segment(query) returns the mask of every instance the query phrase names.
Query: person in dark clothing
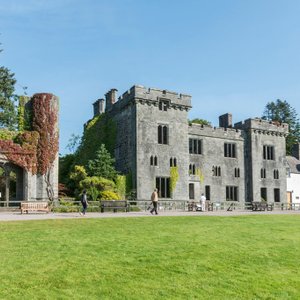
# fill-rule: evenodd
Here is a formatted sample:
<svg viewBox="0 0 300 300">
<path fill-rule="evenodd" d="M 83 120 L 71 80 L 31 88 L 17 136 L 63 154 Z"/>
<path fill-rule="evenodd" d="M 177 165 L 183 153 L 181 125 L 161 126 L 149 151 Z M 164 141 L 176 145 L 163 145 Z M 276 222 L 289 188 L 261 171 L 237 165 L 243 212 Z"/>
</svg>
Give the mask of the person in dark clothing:
<svg viewBox="0 0 300 300">
<path fill-rule="evenodd" d="M 87 196 L 86 190 L 83 190 L 83 192 L 81 196 L 82 211 L 80 213 L 80 215 L 86 216 L 85 215 L 88 205 Z"/>
</svg>

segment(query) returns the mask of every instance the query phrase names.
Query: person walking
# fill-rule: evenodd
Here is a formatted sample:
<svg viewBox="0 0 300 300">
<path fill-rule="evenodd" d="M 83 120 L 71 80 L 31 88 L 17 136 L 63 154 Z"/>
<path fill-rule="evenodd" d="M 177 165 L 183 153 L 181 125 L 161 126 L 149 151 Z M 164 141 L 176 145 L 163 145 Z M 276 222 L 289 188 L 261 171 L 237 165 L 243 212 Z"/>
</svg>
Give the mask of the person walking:
<svg viewBox="0 0 300 300">
<path fill-rule="evenodd" d="M 80 212 L 80 216 L 81 215 L 85 216 L 88 205 L 87 196 L 86 190 L 83 190 L 83 192 L 81 196 L 82 211 Z"/>
<path fill-rule="evenodd" d="M 154 189 L 154 190 L 151 196 L 151 199 L 153 206 L 152 210 L 150 212 L 152 215 L 154 211 L 156 215 L 158 214 L 157 210 L 158 202 L 158 196 L 157 189 Z"/>
<path fill-rule="evenodd" d="M 206 198 L 204 194 L 202 192 L 200 199 L 201 211 L 205 211 L 206 207 Z"/>
</svg>

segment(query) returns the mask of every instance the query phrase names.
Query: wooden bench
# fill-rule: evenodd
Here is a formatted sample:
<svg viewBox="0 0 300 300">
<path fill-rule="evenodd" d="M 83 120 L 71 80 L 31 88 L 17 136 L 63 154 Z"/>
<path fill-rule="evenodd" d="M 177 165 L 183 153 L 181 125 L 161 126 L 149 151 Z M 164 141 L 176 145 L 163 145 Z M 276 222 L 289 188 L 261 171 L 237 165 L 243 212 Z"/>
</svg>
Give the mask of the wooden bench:
<svg viewBox="0 0 300 300">
<path fill-rule="evenodd" d="M 21 213 L 22 215 L 24 211 L 25 212 L 28 214 L 28 212 L 44 212 L 49 213 L 50 210 L 48 202 L 44 201 L 28 201 L 24 202 L 21 202 L 21 207 L 20 205 Z"/>
<path fill-rule="evenodd" d="M 106 209 L 112 210 L 115 212 L 117 212 L 118 209 L 122 209 L 126 211 L 127 212 L 129 212 L 129 203 L 125 200 L 101 200 L 100 205 L 101 210 L 102 214 Z"/>
<path fill-rule="evenodd" d="M 268 211 L 272 211 L 273 209 L 273 204 L 272 204 L 265 202 L 253 202 L 251 203 L 252 207 L 252 211 L 263 211 L 267 210 Z"/>
</svg>

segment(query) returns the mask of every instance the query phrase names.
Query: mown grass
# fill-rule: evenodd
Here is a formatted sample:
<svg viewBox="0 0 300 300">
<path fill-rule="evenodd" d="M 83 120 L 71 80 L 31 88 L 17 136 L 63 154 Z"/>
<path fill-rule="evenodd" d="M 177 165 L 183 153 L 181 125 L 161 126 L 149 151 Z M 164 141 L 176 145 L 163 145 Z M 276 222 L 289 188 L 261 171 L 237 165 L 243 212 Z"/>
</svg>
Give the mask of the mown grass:
<svg viewBox="0 0 300 300">
<path fill-rule="evenodd" d="M 275 215 L 269 216 L 217 217 L 162 217 L 58 220 L 15 222 L 0 222 L 0 250 L 1 254 L 0 267 L 0 299 L 300 299 L 300 269 L 299 265 L 300 235 L 300 216 Z"/>
</svg>

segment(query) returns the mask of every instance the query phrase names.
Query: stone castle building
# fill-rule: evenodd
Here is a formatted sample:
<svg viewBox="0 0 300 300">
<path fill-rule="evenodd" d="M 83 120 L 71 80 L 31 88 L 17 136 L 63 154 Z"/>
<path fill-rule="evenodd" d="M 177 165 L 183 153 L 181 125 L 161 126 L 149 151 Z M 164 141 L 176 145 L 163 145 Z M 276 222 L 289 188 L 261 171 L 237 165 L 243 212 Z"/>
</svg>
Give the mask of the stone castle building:
<svg viewBox="0 0 300 300">
<path fill-rule="evenodd" d="M 219 117 L 219 128 L 214 127 L 188 123 L 188 111 L 192 108 L 191 101 L 191 96 L 168 91 L 135 85 L 117 99 L 117 89 L 112 89 L 106 94 L 104 99 L 97 100 L 94 104 L 94 116 L 105 113 L 117 123 L 117 137 L 114 151 L 117 170 L 125 174 L 131 173 L 138 199 L 149 199 L 154 188 L 158 187 L 160 199 L 186 200 L 193 199 L 199 200 L 201 193 L 205 194 L 207 199 L 214 202 L 221 201 L 259 201 L 263 198 L 269 202 L 286 202 L 286 168 L 285 137 L 288 132 L 288 126 L 284 124 L 278 124 L 256 118 L 233 124 L 231 114 L 225 114 Z"/>
</svg>

